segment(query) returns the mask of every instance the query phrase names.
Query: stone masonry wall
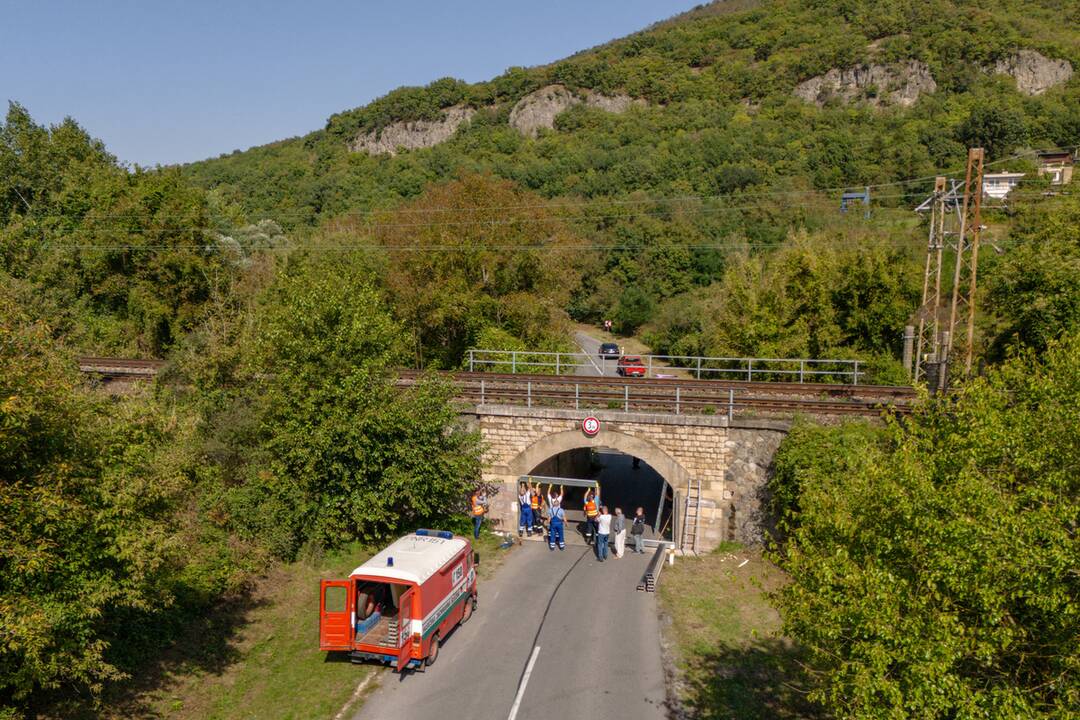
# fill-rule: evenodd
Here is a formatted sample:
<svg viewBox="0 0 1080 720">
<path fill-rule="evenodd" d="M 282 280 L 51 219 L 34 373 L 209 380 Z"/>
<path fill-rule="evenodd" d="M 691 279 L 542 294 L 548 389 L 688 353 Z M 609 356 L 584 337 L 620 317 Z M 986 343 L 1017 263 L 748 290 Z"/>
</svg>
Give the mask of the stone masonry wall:
<svg viewBox="0 0 1080 720">
<path fill-rule="evenodd" d="M 593 438 L 582 433 L 580 422 L 586 413 L 562 410 L 491 406 L 478 409 L 470 419 L 478 425 L 486 446 L 484 480 L 498 487 L 498 492 L 491 500 L 491 520 L 505 530 L 516 526 L 516 483 L 519 476 L 530 472 L 554 455 L 574 448 L 607 447 L 641 458 L 665 478 L 681 498 L 685 498 L 690 480 L 700 481 L 702 498 L 697 550 L 708 551 L 727 538 L 753 544 L 762 540 L 762 501 L 769 463 L 786 430 L 785 423 L 759 422 L 760 427 L 729 427 L 725 417 L 660 415 L 594 412 L 601 421 L 601 431 Z"/>
</svg>

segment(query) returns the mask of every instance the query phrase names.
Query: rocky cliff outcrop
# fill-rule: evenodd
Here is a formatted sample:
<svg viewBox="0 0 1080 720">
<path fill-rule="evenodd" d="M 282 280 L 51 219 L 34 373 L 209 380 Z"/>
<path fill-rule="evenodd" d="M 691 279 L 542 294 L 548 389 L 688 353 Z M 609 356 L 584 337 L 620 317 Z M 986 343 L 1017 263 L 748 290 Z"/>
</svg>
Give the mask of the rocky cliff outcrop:
<svg viewBox="0 0 1080 720">
<path fill-rule="evenodd" d="M 618 113 L 624 112 L 634 106 L 642 106 L 646 104 L 645 100 L 632 98 L 626 95 L 609 96 L 589 91 L 574 93 L 564 86 L 555 84 L 543 87 L 525 96 L 512 108 L 509 119 L 509 124 L 526 136 L 535 137 L 541 128 L 552 129 L 557 116 L 571 107 L 582 104 L 609 112 Z"/>
<path fill-rule="evenodd" d="M 440 119 L 432 121 L 423 120 L 395 122 L 385 127 L 379 132 L 374 131 L 359 135 L 349 144 L 349 149 L 355 152 L 365 152 L 372 155 L 379 154 L 395 155 L 399 149 L 414 149 L 431 147 L 452 137 L 462 123 L 470 119 L 476 113 L 475 109 L 462 106 L 453 106 L 443 111 Z"/>
<path fill-rule="evenodd" d="M 1015 80 L 1018 90 L 1029 95 L 1039 95 L 1054 86 L 1067 82 L 1073 74 L 1073 67 L 1068 61 L 1061 59 L 1052 59 L 1032 50 L 1024 49 L 998 61 L 993 68 L 995 73 L 1011 75 Z"/>
<path fill-rule="evenodd" d="M 905 63 L 881 64 L 866 64 L 844 69 L 833 68 L 823 75 L 809 79 L 797 85 L 794 91 L 795 95 L 808 102 L 812 102 L 820 106 L 832 98 L 837 98 L 845 102 L 864 101 L 874 106 L 891 105 L 906 107 L 913 105 L 923 93 L 934 93 L 938 87 L 926 64 L 914 59 Z"/>
</svg>

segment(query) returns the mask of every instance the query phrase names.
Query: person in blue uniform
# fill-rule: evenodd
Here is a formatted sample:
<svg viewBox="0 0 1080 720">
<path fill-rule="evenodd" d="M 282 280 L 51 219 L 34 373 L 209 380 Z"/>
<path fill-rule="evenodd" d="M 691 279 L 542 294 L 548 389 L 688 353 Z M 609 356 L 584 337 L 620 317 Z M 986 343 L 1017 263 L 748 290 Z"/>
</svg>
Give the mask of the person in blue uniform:
<svg viewBox="0 0 1080 720">
<path fill-rule="evenodd" d="M 565 491 L 561 485 L 558 494 L 554 494 L 550 485 L 548 489 L 549 519 L 549 549 L 554 550 L 557 544 L 560 550 L 565 550 L 564 526 L 565 522 L 565 513 L 562 507 L 562 499 Z"/>
<path fill-rule="evenodd" d="M 531 506 L 532 492 L 531 484 L 521 483 L 519 490 L 518 502 L 519 504 L 519 536 L 526 535 L 531 537 L 533 526 L 533 519 Z"/>
</svg>

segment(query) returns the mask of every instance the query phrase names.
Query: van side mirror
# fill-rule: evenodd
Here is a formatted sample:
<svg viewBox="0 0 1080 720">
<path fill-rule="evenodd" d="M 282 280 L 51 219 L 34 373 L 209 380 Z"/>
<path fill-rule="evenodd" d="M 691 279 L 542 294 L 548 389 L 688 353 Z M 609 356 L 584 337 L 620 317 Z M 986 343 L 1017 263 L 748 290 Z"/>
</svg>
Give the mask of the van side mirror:
<svg viewBox="0 0 1080 720">
<path fill-rule="evenodd" d="M 480 555 L 479 553 L 474 551 L 473 556 L 473 564 L 478 566 L 480 563 Z"/>
</svg>

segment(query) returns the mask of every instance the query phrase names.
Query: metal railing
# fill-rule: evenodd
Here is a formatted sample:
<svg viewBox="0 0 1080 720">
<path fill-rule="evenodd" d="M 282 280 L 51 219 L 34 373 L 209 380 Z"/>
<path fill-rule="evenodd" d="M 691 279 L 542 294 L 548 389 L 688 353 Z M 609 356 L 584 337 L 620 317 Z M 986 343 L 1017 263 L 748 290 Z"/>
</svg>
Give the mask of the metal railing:
<svg viewBox="0 0 1080 720">
<path fill-rule="evenodd" d="M 853 414 L 878 417 L 886 409 L 900 413 L 908 412 L 915 395 L 911 388 L 865 385 L 784 384 L 778 383 L 734 386 L 723 382 L 697 382 L 686 380 L 629 379 L 593 377 L 520 375 L 500 375 L 479 372 L 451 375 L 456 399 L 477 407 L 509 405 L 523 405 L 529 408 L 572 408 L 576 410 L 611 410 L 629 413 L 663 413 L 709 415 L 726 415 L 730 423 L 736 413 L 827 414 Z M 408 387 L 420 381 L 422 373 L 407 371 L 400 374 L 397 383 L 400 387 Z"/>
<path fill-rule="evenodd" d="M 629 383 L 594 381 L 584 383 L 561 381 L 554 387 L 547 381 L 486 381 L 481 377 L 478 382 L 459 383 L 459 397 L 477 402 L 481 407 L 492 403 L 523 404 L 527 407 L 572 407 L 576 410 L 587 409 L 606 409 L 626 412 L 641 411 L 714 414 L 724 412 L 730 422 L 733 418 L 735 408 L 743 403 L 737 402 L 735 390 L 730 388 L 708 393 L 685 391 L 680 387 L 656 389 L 652 388 L 636 388 L 632 396 Z"/>
<path fill-rule="evenodd" d="M 771 382 L 824 383 L 846 383 L 858 385 L 866 372 L 860 369 L 860 360 L 790 358 L 744 358 L 693 356 L 638 355 L 646 369 L 646 378 L 682 378 Z M 563 375 L 612 375 L 618 371 L 618 358 L 609 356 L 593 356 L 581 353 L 470 349 L 466 358 L 469 372 L 480 372 Z"/>
</svg>

